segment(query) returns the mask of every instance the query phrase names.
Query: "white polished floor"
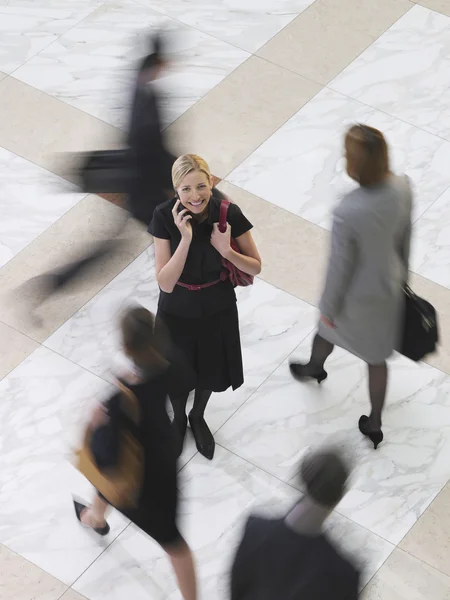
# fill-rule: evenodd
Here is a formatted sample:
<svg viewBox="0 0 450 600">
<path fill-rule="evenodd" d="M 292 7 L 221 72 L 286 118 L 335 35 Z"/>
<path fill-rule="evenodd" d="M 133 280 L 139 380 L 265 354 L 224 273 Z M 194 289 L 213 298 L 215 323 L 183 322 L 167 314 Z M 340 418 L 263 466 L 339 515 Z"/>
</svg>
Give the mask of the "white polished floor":
<svg viewBox="0 0 450 600">
<path fill-rule="evenodd" d="M 237 391 L 213 395 L 206 416 L 218 444 L 212 463 L 197 453 L 190 432 L 180 464 L 181 528 L 196 554 L 203 600 L 228 598 L 228 571 L 245 516 L 254 509 L 281 514 L 300 494 L 295 468 L 306 450 L 330 441 L 339 444 L 354 462 L 355 472 L 350 492 L 336 510 L 329 525 L 330 534 L 363 564 L 363 585 L 373 578 L 450 478 L 450 377 L 436 368 L 393 357 L 384 424 L 385 440 L 376 453 L 357 429 L 358 418 L 369 409 L 365 365 L 338 349 L 328 363 L 329 378 L 321 385 L 293 382 L 288 369 L 289 359 L 307 359 L 317 317 L 316 308 L 259 278 L 252 287 L 237 290 L 246 383 Z M 114 511 L 110 517 L 111 533 L 103 540 L 79 527 L 71 503 L 71 493 L 89 499 L 90 487 L 68 462 L 91 405 L 111 391 L 111 371 L 118 356 L 117 316 L 126 305 L 137 302 L 155 311 L 158 294 L 151 245 L 0 382 L 0 542 L 90 600 L 173 600 L 179 597 L 171 570 L 160 548 Z M 415 189 L 412 271 L 450 290 L 450 142 L 449 83 L 450 17 L 413 3 L 410 9 L 358 57 L 227 176 L 227 181 L 324 229 L 329 229 L 330 213 L 339 196 L 353 185 L 344 173 L 341 136 L 350 122 L 361 121 L 382 129 L 389 142 L 394 170 L 409 174 Z M 103 121 L 121 127 L 126 124 L 127 86 L 131 76 L 130 63 L 142 47 L 145 31 L 163 26 L 176 35 L 173 70 L 160 82 L 166 96 L 168 124 L 177 119 L 314 2 L 307 0 L 265 0 L 262 8 L 251 0 L 235 1 L 81 0 L 0 1 L 0 71 Z M 0 237 L 0 267 L 11 260 L 83 197 L 73 185 L 27 160 L 0 147 L 0 175 L 2 186 Z"/>
</svg>

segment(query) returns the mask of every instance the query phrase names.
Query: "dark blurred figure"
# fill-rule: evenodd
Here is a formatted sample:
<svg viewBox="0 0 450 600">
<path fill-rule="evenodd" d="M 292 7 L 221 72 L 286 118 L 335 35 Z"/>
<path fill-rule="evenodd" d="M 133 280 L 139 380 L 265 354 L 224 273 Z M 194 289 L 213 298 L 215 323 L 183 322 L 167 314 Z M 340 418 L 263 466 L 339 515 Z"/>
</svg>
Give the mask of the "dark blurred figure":
<svg viewBox="0 0 450 600">
<path fill-rule="evenodd" d="M 233 565 L 231 579 L 231 600 L 356 600 L 358 595 L 359 574 L 355 566 L 340 554 L 322 531 L 324 522 L 345 494 L 349 470 L 340 456 L 334 450 L 321 450 L 307 457 L 301 465 L 301 477 L 307 493 L 283 519 L 271 519 L 253 516 L 249 518 Z"/>
<path fill-rule="evenodd" d="M 140 220 L 148 227 L 152 219 L 154 208 L 159 204 L 167 199 L 167 191 L 172 190 L 171 171 L 175 158 L 166 148 L 163 135 L 156 91 L 152 84 L 160 75 L 167 66 L 167 60 L 162 37 L 158 35 L 153 38 L 153 52 L 142 60 L 138 73 L 131 115 L 128 143 L 131 151 L 132 162 L 136 167 L 137 175 L 129 195 L 129 209 L 134 218 Z"/>
<path fill-rule="evenodd" d="M 176 575 L 183 600 L 197 600 L 196 579 L 192 553 L 177 527 L 178 492 L 177 487 L 177 458 L 170 420 L 166 410 L 166 397 L 169 392 L 180 393 L 177 388 L 192 384 L 194 375 L 174 347 L 170 345 L 170 340 L 162 324 L 155 321 L 155 316 L 142 306 L 126 310 L 121 324 L 123 349 L 134 364 L 134 370 L 119 379 L 135 396 L 139 403 L 140 413 L 139 426 L 133 425 L 132 431 L 142 446 L 144 455 L 144 475 L 137 508 L 120 511 L 139 528 L 158 543 L 168 555 Z M 109 505 L 107 499 L 97 492 L 91 506 L 75 501 L 76 516 L 82 524 L 103 536 L 109 534 L 110 528 L 104 517 Z M 113 432 L 118 423 L 120 428 L 128 426 L 121 407 L 121 392 L 117 391 L 109 400 L 94 411 L 90 425 L 94 430 L 102 426 L 111 427 Z"/>
<path fill-rule="evenodd" d="M 152 39 L 152 52 L 141 61 L 138 71 L 131 114 L 128 139 L 130 163 L 135 174 L 128 193 L 127 208 L 131 216 L 148 227 L 151 221 L 155 207 L 167 199 L 172 186 L 171 181 L 171 169 L 175 159 L 165 147 L 158 105 L 158 98 L 153 83 L 167 66 L 167 62 L 162 35 L 157 34 Z M 120 217 L 115 231 L 111 235 L 112 239 L 99 243 L 96 248 L 83 258 L 55 271 L 40 275 L 28 281 L 25 285 L 33 287 L 34 310 L 53 293 L 64 289 L 68 284 L 85 275 L 86 271 L 98 263 L 106 255 L 110 256 L 120 250 L 126 243 L 126 239 L 119 239 L 128 219 Z"/>
</svg>

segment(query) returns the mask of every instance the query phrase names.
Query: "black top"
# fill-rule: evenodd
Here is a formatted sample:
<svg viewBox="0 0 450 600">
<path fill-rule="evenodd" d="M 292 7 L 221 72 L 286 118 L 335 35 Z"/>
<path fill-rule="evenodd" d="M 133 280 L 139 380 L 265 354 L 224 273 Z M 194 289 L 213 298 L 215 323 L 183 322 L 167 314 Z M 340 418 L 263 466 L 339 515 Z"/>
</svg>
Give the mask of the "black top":
<svg viewBox="0 0 450 600">
<path fill-rule="evenodd" d="M 268 519 L 250 516 L 233 565 L 231 579 L 231 600 L 358 600 L 359 574 L 354 565 L 340 555 L 324 535 L 313 537 L 301 535 L 288 528 L 283 519 Z"/>
<path fill-rule="evenodd" d="M 203 284 L 219 280 L 223 269 L 221 256 L 210 243 L 210 239 L 214 224 L 219 222 L 221 195 L 217 190 L 213 190 L 213 194 L 210 200 L 208 208 L 208 217 L 201 223 L 192 218 L 191 222 L 193 231 L 193 236 L 183 272 L 180 277 L 181 282 L 189 284 Z M 160 291 L 159 309 L 173 315 L 190 318 L 196 318 L 212 315 L 227 309 L 237 301 L 232 283 L 228 279 L 216 285 L 196 291 L 192 291 L 177 285 L 171 294 Z M 173 219 L 172 210 L 176 202 L 175 198 L 159 205 L 155 210 L 149 231 L 154 237 L 170 240 L 172 256 L 176 250 L 181 239 L 181 235 Z M 237 204 L 231 204 L 228 211 L 228 222 L 231 227 L 231 236 L 236 239 L 251 229 L 252 225 L 243 214 Z"/>
</svg>

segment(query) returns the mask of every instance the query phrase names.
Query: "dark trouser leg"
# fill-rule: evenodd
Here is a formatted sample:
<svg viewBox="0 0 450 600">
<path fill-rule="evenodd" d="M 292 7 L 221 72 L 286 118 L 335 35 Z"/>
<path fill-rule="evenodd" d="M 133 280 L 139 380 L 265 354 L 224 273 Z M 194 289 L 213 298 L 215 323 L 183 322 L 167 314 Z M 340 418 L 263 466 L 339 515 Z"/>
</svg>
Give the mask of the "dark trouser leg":
<svg viewBox="0 0 450 600">
<path fill-rule="evenodd" d="M 215 446 L 214 438 L 204 418 L 204 412 L 213 391 L 196 389 L 195 393 L 193 409 L 190 413 L 189 418 L 190 424 L 195 438 L 198 451 L 203 455 L 210 460 L 213 458 Z"/>
<path fill-rule="evenodd" d="M 334 349 L 334 345 L 323 338 L 317 333 L 313 341 L 313 342 L 310 360 L 307 364 L 293 363 L 290 364 L 291 373 L 297 378 L 309 377 L 318 379 L 318 381 L 325 379 L 326 375 L 324 371 L 324 366 L 325 362 Z"/>
<path fill-rule="evenodd" d="M 172 424 L 177 452 L 177 456 L 181 456 L 187 425 L 186 406 L 189 395 L 189 391 L 184 394 L 175 396 L 171 395 L 170 399 L 174 412 L 174 416 Z"/>
<path fill-rule="evenodd" d="M 388 374 L 387 364 L 385 363 L 378 365 L 368 365 L 369 379 L 369 390 L 371 406 L 371 413 L 369 417 L 368 426 L 369 431 L 380 431 L 382 423 L 381 420 L 382 411 L 384 406 L 387 386 Z"/>
</svg>

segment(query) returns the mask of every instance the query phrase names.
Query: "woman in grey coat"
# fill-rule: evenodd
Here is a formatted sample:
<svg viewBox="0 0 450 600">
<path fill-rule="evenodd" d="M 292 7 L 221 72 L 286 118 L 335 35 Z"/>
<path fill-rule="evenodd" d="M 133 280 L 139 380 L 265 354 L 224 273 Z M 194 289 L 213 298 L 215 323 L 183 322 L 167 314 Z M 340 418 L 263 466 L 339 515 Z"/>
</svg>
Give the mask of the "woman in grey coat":
<svg viewBox="0 0 450 600">
<path fill-rule="evenodd" d="M 348 175 L 359 183 L 359 188 L 346 195 L 335 211 L 331 239 L 331 249 L 325 287 L 319 307 L 321 314 L 318 331 L 314 339 L 310 361 L 305 365 L 294 363 L 290 365 L 291 372 L 296 379 L 315 378 L 319 383 L 328 376 L 323 365 L 336 344 L 368 363 L 371 415 L 359 418 L 359 430 L 371 439 L 376 449 L 383 438 L 381 418 L 387 386 L 387 359 L 398 346 L 400 340 L 404 305 L 403 286 L 407 282 L 410 246 L 412 197 L 411 188 L 407 176 L 394 176 L 390 171 L 387 144 L 381 132 L 364 124 L 350 127 L 345 139 L 347 170 Z"/>
</svg>

